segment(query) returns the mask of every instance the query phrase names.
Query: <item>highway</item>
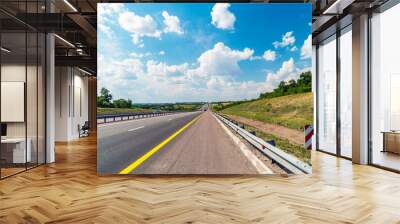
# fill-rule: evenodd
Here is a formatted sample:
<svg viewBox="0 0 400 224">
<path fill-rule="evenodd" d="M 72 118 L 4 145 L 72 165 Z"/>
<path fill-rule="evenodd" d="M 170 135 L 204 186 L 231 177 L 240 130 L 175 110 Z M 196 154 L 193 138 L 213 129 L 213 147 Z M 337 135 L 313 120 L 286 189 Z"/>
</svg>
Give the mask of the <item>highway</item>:
<svg viewBox="0 0 400 224">
<path fill-rule="evenodd" d="M 255 163 L 256 158 L 247 156 L 242 146 L 233 140 L 229 130 L 220 123 L 209 110 L 205 112 L 188 112 L 149 118 L 111 123 L 98 126 L 98 173 L 103 174 L 216 174 L 259 174 L 261 169 Z M 261 171 L 273 172 L 262 166 Z"/>
</svg>

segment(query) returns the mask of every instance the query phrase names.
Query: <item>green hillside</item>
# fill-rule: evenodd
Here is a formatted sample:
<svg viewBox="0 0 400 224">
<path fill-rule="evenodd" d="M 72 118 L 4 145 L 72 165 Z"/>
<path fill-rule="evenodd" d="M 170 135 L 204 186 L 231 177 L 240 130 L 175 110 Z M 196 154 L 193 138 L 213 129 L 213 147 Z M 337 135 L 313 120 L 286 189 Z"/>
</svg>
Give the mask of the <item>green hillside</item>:
<svg viewBox="0 0 400 224">
<path fill-rule="evenodd" d="M 281 125 L 293 129 L 302 130 L 306 124 L 312 124 L 313 120 L 313 93 L 302 93 L 300 94 L 295 94 L 272 98 L 268 98 L 251 101 L 233 105 L 219 111 L 225 114 L 235 115 L 268 123 Z"/>
</svg>

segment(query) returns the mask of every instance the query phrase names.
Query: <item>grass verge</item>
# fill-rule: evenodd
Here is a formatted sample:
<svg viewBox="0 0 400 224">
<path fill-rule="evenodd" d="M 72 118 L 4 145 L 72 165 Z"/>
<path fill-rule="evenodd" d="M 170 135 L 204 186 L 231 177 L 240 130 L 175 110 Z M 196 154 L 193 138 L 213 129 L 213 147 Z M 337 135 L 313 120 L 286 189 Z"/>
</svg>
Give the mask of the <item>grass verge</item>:
<svg viewBox="0 0 400 224">
<path fill-rule="evenodd" d="M 285 139 L 272 134 L 263 132 L 253 127 L 248 125 L 244 125 L 245 129 L 248 131 L 255 131 L 257 136 L 267 141 L 274 140 L 276 144 L 276 147 L 292 155 L 293 155 L 302 161 L 310 165 L 311 165 L 311 154 L 310 150 L 305 149 L 303 145 L 294 144 Z"/>
</svg>

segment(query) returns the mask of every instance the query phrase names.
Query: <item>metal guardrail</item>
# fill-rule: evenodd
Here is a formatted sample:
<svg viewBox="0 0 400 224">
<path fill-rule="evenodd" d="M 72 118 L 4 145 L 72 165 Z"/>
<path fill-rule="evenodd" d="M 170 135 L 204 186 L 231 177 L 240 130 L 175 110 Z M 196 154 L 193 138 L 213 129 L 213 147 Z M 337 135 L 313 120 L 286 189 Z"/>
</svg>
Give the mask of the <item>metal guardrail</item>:
<svg viewBox="0 0 400 224">
<path fill-rule="evenodd" d="M 310 174 L 312 170 L 311 166 L 295 157 L 270 144 L 264 140 L 260 138 L 240 127 L 231 120 L 216 113 L 214 113 L 218 119 L 219 119 L 229 126 L 245 139 L 267 156 L 271 159 L 289 172 L 295 174 Z"/>
<path fill-rule="evenodd" d="M 163 116 L 172 114 L 179 113 L 180 112 L 138 112 L 134 113 L 131 113 L 115 114 L 97 115 L 97 124 L 111 123 L 113 122 L 122 121 L 139 119 L 153 117 Z"/>
</svg>

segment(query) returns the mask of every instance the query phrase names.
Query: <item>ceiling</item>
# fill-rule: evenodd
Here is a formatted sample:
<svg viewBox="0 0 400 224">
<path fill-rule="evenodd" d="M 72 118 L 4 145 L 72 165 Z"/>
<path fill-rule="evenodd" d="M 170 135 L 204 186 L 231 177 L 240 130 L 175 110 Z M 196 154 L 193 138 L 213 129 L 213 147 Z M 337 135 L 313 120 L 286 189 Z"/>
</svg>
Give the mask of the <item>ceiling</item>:
<svg viewBox="0 0 400 224">
<path fill-rule="evenodd" d="M 78 66 L 92 74 L 96 74 L 97 66 L 96 58 L 97 59 L 96 47 L 97 42 L 96 29 L 97 22 L 96 1 L 90 0 L 22 0 L 1 0 L 0 5 L 0 24 L 2 32 L 2 45 L 13 50 L 7 55 L 10 60 L 19 58 L 23 55 L 27 55 L 27 58 L 32 58 L 37 49 L 31 42 L 32 37 L 39 33 L 50 32 L 56 34 L 55 39 L 55 60 L 56 66 Z M 25 32 L 27 32 L 27 36 L 28 46 L 25 42 Z M 30 33 L 35 33 L 35 35 L 30 35 Z"/>
<path fill-rule="evenodd" d="M 336 32 L 337 29 L 341 29 L 346 26 L 352 22 L 352 18 L 364 13 L 372 12 L 390 0 L 317 0 L 312 0 L 313 8 L 313 18 L 312 16 L 313 23 L 312 27 L 313 43 L 316 44 L 320 41 Z"/>
</svg>

